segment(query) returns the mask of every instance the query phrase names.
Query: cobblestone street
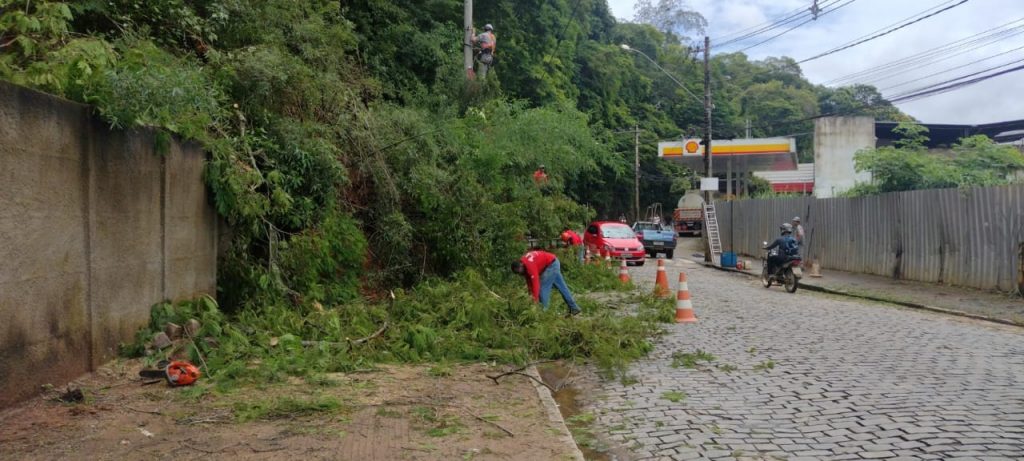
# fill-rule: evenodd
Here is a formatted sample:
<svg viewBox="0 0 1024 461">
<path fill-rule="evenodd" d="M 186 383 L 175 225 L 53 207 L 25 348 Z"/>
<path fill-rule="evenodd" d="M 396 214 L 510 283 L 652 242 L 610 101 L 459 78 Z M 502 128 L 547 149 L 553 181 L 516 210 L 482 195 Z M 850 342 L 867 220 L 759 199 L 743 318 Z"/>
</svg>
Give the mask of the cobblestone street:
<svg viewBox="0 0 1024 461">
<path fill-rule="evenodd" d="M 599 429 L 613 440 L 631 448 L 636 459 L 828 459 L 1023 459 L 1024 447 L 1024 329 L 802 291 L 788 295 L 781 287 L 763 288 L 755 278 L 718 271 L 680 260 L 681 256 L 667 265 L 673 292 L 679 269 L 687 272 L 698 324 L 672 325 L 649 357 L 633 366 L 630 373 L 636 382 L 605 381 L 591 402 Z M 650 283 L 654 278 L 656 262 L 650 259 L 644 268 L 630 267 L 634 280 Z"/>
</svg>

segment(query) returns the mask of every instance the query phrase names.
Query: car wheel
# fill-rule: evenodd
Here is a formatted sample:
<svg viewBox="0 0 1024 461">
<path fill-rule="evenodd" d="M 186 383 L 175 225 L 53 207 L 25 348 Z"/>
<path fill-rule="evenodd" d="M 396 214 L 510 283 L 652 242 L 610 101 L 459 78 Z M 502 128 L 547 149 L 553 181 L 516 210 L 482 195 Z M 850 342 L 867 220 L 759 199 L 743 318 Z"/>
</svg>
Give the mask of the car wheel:
<svg viewBox="0 0 1024 461">
<path fill-rule="evenodd" d="M 665 253 L 666 257 L 666 259 L 673 259 L 674 251 L 673 249 L 672 251 L 668 251 Z"/>
<path fill-rule="evenodd" d="M 643 266 L 645 262 L 644 260 L 640 260 L 635 263 L 636 266 Z"/>
</svg>

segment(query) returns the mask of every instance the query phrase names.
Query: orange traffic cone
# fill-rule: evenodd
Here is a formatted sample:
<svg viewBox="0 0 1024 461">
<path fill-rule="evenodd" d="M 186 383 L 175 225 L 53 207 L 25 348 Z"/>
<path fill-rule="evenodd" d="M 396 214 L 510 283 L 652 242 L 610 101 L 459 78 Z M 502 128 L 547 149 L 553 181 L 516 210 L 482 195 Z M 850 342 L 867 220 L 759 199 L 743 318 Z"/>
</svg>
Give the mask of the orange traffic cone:
<svg viewBox="0 0 1024 461">
<path fill-rule="evenodd" d="M 630 283 L 630 277 L 627 268 L 627 264 L 624 258 L 621 262 L 619 272 L 619 280 L 624 284 Z"/>
<path fill-rule="evenodd" d="M 686 277 L 685 273 L 680 272 L 679 277 L 679 285 L 677 294 L 676 311 L 676 315 L 675 319 L 676 323 L 696 323 L 697 319 L 694 314 Z"/>
<path fill-rule="evenodd" d="M 670 290 L 667 278 L 667 274 L 665 268 L 664 259 L 659 257 L 658 262 L 656 281 L 654 291 L 654 295 L 659 298 L 667 298 L 670 294 Z"/>
</svg>

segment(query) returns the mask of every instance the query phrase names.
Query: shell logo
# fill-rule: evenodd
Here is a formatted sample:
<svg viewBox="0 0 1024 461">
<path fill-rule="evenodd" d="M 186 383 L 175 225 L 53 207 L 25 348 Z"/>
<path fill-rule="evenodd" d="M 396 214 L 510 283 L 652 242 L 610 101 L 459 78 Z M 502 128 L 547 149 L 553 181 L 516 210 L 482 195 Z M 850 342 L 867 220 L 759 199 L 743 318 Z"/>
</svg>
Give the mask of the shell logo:
<svg viewBox="0 0 1024 461">
<path fill-rule="evenodd" d="M 699 148 L 699 144 L 695 141 L 688 141 L 685 145 L 685 149 L 687 153 L 695 153 L 697 152 Z"/>
</svg>

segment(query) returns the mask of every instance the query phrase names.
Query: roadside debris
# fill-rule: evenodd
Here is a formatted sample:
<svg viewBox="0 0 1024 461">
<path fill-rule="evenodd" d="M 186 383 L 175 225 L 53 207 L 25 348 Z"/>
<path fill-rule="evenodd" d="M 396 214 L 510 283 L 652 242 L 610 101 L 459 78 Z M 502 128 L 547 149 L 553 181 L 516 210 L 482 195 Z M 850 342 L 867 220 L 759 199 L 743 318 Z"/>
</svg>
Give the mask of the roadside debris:
<svg viewBox="0 0 1024 461">
<path fill-rule="evenodd" d="M 157 369 L 146 369 L 140 370 L 139 375 L 145 378 L 164 378 L 171 387 L 191 385 L 201 376 L 200 369 L 190 362 L 181 360 L 177 360 L 172 362 L 162 361 L 157 364 Z"/>
<path fill-rule="evenodd" d="M 65 403 L 81 403 L 84 399 L 84 395 L 80 388 L 69 388 L 63 393 L 57 397 L 58 400 Z"/>
</svg>

